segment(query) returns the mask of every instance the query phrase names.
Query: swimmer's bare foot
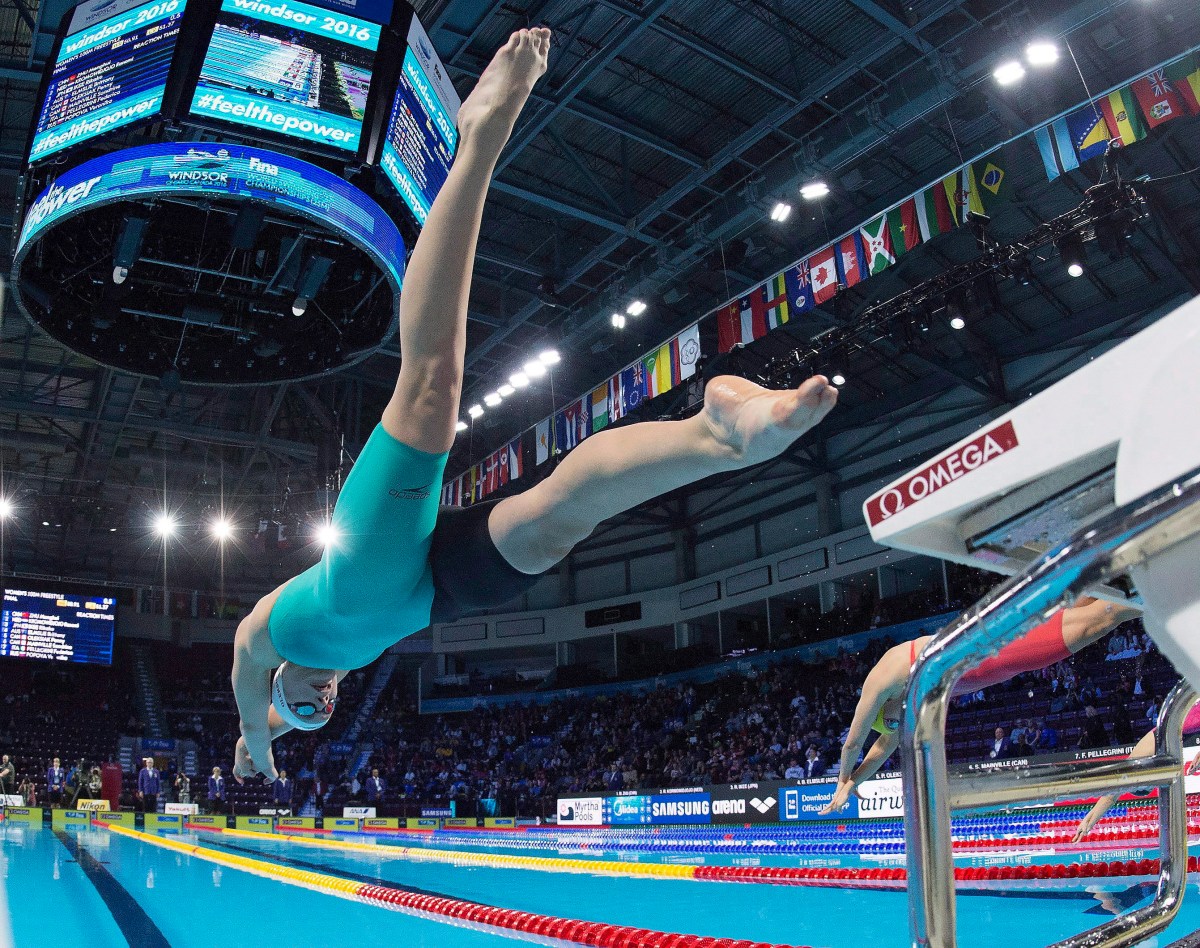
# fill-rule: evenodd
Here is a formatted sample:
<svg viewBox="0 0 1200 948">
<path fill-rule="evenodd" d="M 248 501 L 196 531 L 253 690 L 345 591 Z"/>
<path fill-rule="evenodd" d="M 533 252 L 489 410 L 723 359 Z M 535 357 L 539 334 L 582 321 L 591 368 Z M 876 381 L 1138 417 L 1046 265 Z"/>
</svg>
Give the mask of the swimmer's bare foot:
<svg viewBox="0 0 1200 948">
<path fill-rule="evenodd" d="M 460 107 L 458 118 L 459 127 L 464 143 L 499 154 L 510 136 L 517 118 L 539 77 L 546 72 L 552 32 L 548 28 L 519 29 L 497 53 L 481 75 L 474 89 Z"/>
<path fill-rule="evenodd" d="M 813 376 L 795 390 L 772 391 L 743 378 L 732 376 L 720 376 L 710 381 L 705 391 L 705 404 L 701 415 L 716 441 L 731 453 L 732 459 L 739 467 L 757 464 L 777 456 L 825 417 L 837 402 L 838 392 L 824 376 Z"/>
</svg>

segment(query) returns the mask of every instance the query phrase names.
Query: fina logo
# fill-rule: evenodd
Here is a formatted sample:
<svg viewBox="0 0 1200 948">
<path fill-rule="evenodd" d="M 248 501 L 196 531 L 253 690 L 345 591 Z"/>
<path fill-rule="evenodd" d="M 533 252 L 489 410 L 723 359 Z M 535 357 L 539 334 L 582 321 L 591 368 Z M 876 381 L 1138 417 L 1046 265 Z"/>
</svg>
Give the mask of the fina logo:
<svg viewBox="0 0 1200 948">
<path fill-rule="evenodd" d="M 277 177 L 279 174 L 279 166 L 272 164 L 261 160 L 254 156 L 250 156 L 249 163 L 249 172 L 271 177 Z"/>
</svg>

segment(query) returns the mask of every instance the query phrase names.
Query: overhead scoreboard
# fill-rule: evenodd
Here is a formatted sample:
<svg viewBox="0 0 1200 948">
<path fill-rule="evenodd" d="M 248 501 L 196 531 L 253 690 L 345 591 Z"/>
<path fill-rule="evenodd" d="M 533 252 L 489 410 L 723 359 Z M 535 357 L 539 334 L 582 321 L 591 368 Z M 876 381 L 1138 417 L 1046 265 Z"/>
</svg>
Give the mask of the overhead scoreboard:
<svg viewBox="0 0 1200 948">
<path fill-rule="evenodd" d="M 0 614 L 0 656 L 54 660 L 90 664 L 111 665 L 117 605 L 116 598 L 86 595 L 76 592 L 5 589 Z"/>
<path fill-rule="evenodd" d="M 159 115 L 180 30 L 186 0 L 155 0 L 149 3 L 126 0 L 95 0 L 75 8 L 57 52 L 36 122 L 30 150 L 30 162 L 37 161 L 127 125 Z"/>
<path fill-rule="evenodd" d="M 457 150 L 458 134 L 456 123 L 460 99 L 419 20 L 414 15 L 409 27 L 407 45 L 380 159 L 380 169 L 420 224 L 424 224 L 434 199 L 445 182 Z"/>
</svg>

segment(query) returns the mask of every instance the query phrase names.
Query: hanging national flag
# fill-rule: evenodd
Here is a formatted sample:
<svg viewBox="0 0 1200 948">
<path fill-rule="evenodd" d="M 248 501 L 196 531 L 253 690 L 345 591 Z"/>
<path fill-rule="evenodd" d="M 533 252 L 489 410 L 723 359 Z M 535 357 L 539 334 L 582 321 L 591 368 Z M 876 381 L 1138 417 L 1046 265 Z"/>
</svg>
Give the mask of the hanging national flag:
<svg viewBox="0 0 1200 948">
<path fill-rule="evenodd" d="M 1097 104 L 1087 106 L 1065 118 L 1070 135 L 1071 144 L 1080 163 L 1105 155 L 1112 137 L 1103 113 Z"/>
<path fill-rule="evenodd" d="M 815 305 L 809 262 L 805 260 L 787 269 L 784 273 L 789 301 L 789 309 L 791 314 L 797 316 L 813 309 Z"/>
<path fill-rule="evenodd" d="M 590 398 L 583 397 L 565 407 L 555 415 L 554 442 L 553 449 L 555 454 L 561 454 L 577 446 L 590 432 L 590 419 L 589 414 Z"/>
<path fill-rule="evenodd" d="M 609 383 L 606 382 L 593 391 L 591 397 L 591 409 L 592 429 L 593 433 L 600 431 L 609 424 Z"/>
<path fill-rule="evenodd" d="M 1003 152 L 999 149 L 969 166 L 969 174 L 963 175 L 963 187 L 968 189 L 966 208 L 974 214 L 991 217 L 1000 203 L 1008 200 L 1010 191 Z"/>
<path fill-rule="evenodd" d="M 677 365 L 677 371 L 673 369 L 673 375 L 676 375 L 679 382 L 687 380 L 695 374 L 697 365 L 701 355 L 699 325 L 695 324 L 682 332 L 672 341 L 671 345 L 673 362 Z"/>
<path fill-rule="evenodd" d="M 1166 77 L 1173 85 L 1175 91 L 1190 114 L 1200 114 L 1200 57 L 1190 53 L 1163 70 Z"/>
<path fill-rule="evenodd" d="M 515 480 L 523 476 L 523 456 L 521 438 L 517 437 L 507 445 L 504 451 L 505 456 L 504 465 L 507 472 L 508 481 Z"/>
<path fill-rule="evenodd" d="M 480 502 L 484 497 L 484 474 L 482 462 L 473 468 L 474 479 L 472 496 L 473 502 Z"/>
<path fill-rule="evenodd" d="M 624 417 L 624 400 L 621 393 L 621 373 L 609 379 L 607 384 L 608 394 L 609 419 L 610 423 L 615 422 Z"/>
<path fill-rule="evenodd" d="M 642 360 L 647 382 L 647 398 L 653 398 L 670 390 L 675 383 L 672 378 L 672 364 L 670 347 L 669 343 L 646 355 Z"/>
<path fill-rule="evenodd" d="M 459 479 L 461 485 L 459 497 L 461 506 L 469 506 L 472 501 L 473 469 L 469 469 L 461 475 Z"/>
<path fill-rule="evenodd" d="M 725 307 L 718 312 L 718 326 L 719 348 L 720 352 L 728 352 L 737 345 L 745 345 L 765 335 L 767 330 L 765 303 L 765 287 L 758 287 L 737 301 Z"/>
<path fill-rule="evenodd" d="M 842 287 L 850 288 L 856 285 L 866 278 L 865 257 L 861 238 L 857 232 L 844 238 L 839 242 L 837 250 L 837 266 L 839 282 Z"/>
<path fill-rule="evenodd" d="M 860 232 L 866 256 L 866 268 L 869 274 L 873 275 L 878 273 L 895 263 L 896 258 L 893 246 L 888 214 L 885 213 L 874 221 L 864 226 Z"/>
<path fill-rule="evenodd" d="M 495 492 L 499 487 L 499 473 L 496 455 L 494 453 L 486 457 L 481 463 L 483 488 L 482 493 L 485 498 Z"/>
<path fill-rule="evenodd" d="M 838 287 L 838 277 L 837 266 L 834 259 L 835 255 L 835 248 L 831 246 L 812 256 L 808 261 L 810 272 L 814 302 L 818 305 L 825 303 L 836 294 Z"/>
<path fill-rule="evenodd" d="M 647 390 L 644 366 L 639 362 L 620 373 L 620 380 L 622 411 L 622 416 L 626 415 L 636 409 L 647 396 Z"/>
<path fill-rule="evenodd" d="M 958 198 L 959 184 L 958 173 L 946 177 L 921 193 L 917 200 L 917 211 L 918 225 L 922 241 L 927 241 L 933 237 L 951 231 L 958 223 Z"/>
<path fill-rule="evenodd" d="M 553 444 L 552 419 L 547 418 L 535 425 L 536 452 L 535 456 L 536 464 L 540 465 L 546 462 L 553 452 Z"/>
<path fill-rule="evenodd" d="M 1140 114 L 1135 106 L 1134 96 L 1130 87 L 1124 87 L 1101 98 L 1098 103 L 1109 131 L 1112 136 L 1111 143 L 1112 147 L 1126 147 L 1145 138 L 1146 130 Z"/>
<path fill-rule="evenodd" d="M 440 502 L 441 506 L 453 506 L 452 494 L 453 488 L 453 482 L 443 485 Z"/>
<path fill-rule="evenodd" d="M 768 331 L 788 322 L 790 310 L 785 275 L 781 273 L 771 278 L 764 287 L 765 298 L 764 305 Z"/>
<path fill-rule="evenodd" d="M 1152 129 L 1187 114 L 1186 108 L 1172 81 L 1166 76 L 1164 70 L 1159 69 L 1132 83 L 1132 88 L 1148 127 Z"/>
<path fill-rule="evenodd" d="M 898 258 L 921 243 L 921 234 L 918 218 L 916 198 L 911 198 L 887 213 L 893 254 Z"/>
</svg>

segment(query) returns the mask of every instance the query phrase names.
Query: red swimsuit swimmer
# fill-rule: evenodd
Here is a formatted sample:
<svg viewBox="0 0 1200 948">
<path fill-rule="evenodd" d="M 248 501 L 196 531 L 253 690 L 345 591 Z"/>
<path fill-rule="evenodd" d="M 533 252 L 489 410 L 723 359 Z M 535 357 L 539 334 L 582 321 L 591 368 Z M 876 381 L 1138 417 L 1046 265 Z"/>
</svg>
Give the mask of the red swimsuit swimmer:
<svg viewBox="0 0 1200 948">
<path fill-rule="evenodd" d="M 1070 657 L 1072 653 L 1065 644 L 1062 631 L 1063 611 L 1059 610 L 1050 620 L 1036 627 L 1021 638 L 1003 647 L 999 652 L 965 674 L 955 687 L 955 694 L 971 693 L 1008 680 L 1024 672 L 1037 671 Z M 910 666 L 916 662 L 916 641 L 910 643 Z"/>
</svg>

